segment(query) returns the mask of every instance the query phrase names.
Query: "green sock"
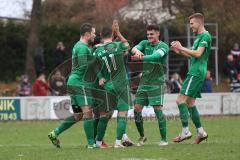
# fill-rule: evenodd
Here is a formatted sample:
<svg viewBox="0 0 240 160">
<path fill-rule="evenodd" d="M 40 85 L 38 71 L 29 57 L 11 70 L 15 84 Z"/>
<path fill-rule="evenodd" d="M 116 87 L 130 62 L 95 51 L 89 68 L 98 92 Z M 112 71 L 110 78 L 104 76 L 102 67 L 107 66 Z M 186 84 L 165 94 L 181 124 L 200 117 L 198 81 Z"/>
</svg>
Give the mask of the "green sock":
<svg viewBox="0 0 240 160">
<path fill-rule="evenodd" d="M 94 143 L 94 132 L 93 121 L 95 121 L 91 118 L 85 118 L 83 123 L 84 129 L 87 139 L 89 145 L 93 145 Z"/>
<path fill-rule="evenodd" d="M 166 141 L 166 134 L 167 130 L 166 125 L 166 120 L 164 115 L 162 111 L 163 110 L 157 109 L 153 110 L 155 111 L 156 116 L 158 120 L 159 130 L 160 130 L 161 138 L 162 141 Z"/>
<path fill-rule="evenodd" d="M 127 117 L 117 117 L 117 140 L 121 140 L 123 136 L 123 135 L 126 131 L 126 129 Z"/>
<path fill-rule="evenodd" d="M 178 106 L 180 113 L 180 117 L 182 124 L 183 127 L 188 127 L 188 117 L 189 119 L 188 111 L 188 107 L 186 103 L 181 103 L 183 104 L 179 104 Z"/>
<path fill-rule="evenodd" d="M 194 107 L 189 108 L 189 112 L 192 120 L 196 128 L 200 128 L 201 127 L 200 116 L 198 111 L 196 107 L 197 106 L 192 106 Z"/>
<path fill-rule="evenodd" d="M 99 122 L 99 118 L 95 118 L 93 123 L 94 127 L 94 140 L 96 138 L 97 134 L 97 129 Z"/>
<path fill-rule="evenodd" d="M 105 133 L 109 119 L 110 118 L 105 117 L 101 117 L 98 124 L 97 129 L 97 138 L 95 138 L 99 141 L 102 141 L 105 134 Z"/>
<path fill-rule="evenodd" d="M 141 137 L 144 137 L 144 133 L 143 122 L 142 113 L 140 112 L 135 112 L 134 110 L 134 114 L 135 124 L 139 133 Z"/>
<path fill-rule="evenodd" d="M 74 117 L 75 116 L 72 116 L 68 117 L 64 120 L 62 121 L 58 127 L 54 129 L 55 134 L 58 136 L 64 131 L 71 127 L 71 126 L 77 122 Z"/>
</svg>

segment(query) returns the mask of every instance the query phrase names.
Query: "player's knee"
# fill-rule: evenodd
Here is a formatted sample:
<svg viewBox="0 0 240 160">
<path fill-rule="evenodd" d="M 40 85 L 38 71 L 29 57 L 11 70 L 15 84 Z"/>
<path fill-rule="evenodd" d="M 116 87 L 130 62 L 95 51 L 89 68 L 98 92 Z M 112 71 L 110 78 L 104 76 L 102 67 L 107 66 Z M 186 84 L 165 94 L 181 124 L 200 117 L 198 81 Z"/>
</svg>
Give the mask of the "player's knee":
<svg viewBox="0 0 240 160">
<path fill-rule="evenodd" d="M 92 114 L 92 109 L 89 107 L 83 107 L 82 110 L 84 115 L 87 114 Z"/>
<path fill-rule="evenodd" d="M 83 110 L 83 119 L 88 119 L 93 117 L 93 114 L 91 110 L 85 110 L 85 113 Z"/>
<path fill-rule="evenodd" d="M 158 106 L 153 106 L 154 110 L 161 110 L 163 106 L 164 105 L 156 105 Z"/>
<path fill-rule="evenodd" d="M 187 104 L 189 108 L 193 107 L 195 104 L 195 99 L 191 98 L 187 99 Z"/>
<path fill-rule="evenodd" d="M 181 98 L 178 97 L 176 101 L 177 106 L 178 105 L 186 102 Z"/>
<path fill-rule="evenodd" d="M 192 108 L 194 104 L 190 102 L 187 102 L 188 108 Z"/>
<path fill-rule="evenodd" d="M 137 112 L 141 112 L 142 110 L 142 106 L 137 104 L 137 105 L 134 106 L 134 111 Z"/>
<path fill-rule="evenodd" d="M 112 116 L 114 111 L 110 111 L 108 113 L 107 111 L 107 116 L 110 120 Z"/>
<path fill-rule="evenodd" d="M 129 111 L 120 111 L 119 113 L 118 111 L 118 116 L 121 117 L 126 117 L 128 112 Z"/>
<path fill-rule="evenodd" d="M 75 121 L 79 121 L 82 120 L 83 116 L 83 113 L 79 112 L 81 113 L 75 113 L 74 116 Z"/>
</svg>

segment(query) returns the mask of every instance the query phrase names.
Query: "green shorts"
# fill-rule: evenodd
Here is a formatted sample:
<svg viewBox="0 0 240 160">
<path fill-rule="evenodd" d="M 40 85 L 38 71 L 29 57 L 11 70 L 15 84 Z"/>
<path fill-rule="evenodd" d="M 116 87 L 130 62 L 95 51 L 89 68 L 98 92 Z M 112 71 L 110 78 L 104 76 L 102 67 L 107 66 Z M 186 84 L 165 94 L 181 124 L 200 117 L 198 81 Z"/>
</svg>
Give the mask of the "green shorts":
<svg viewBox="0 0 240 160">
<path fill-rule="evenodd" d="M 115 109 L 119 111 L 128 111 L 130 109 L 130 105 L 128 104 L 130 104 L 130 100 L 129 96 L 130 92 L 126 89 L 127 90 L 123 90 L 123 91 L 116 94 L 116 99 L 117 105 Z"/>
<path fill-rule="evenodd" d="M 113 88 L 109 90 L 110 93 L 115 95 L 116 96 L 114 100 L 116 103 L 115 107 L 112 109 L 120 111 L 126 111 L 130 109 L 131 100 L 130 91 L 129 85 L 125 84 L 126 85 L 117 86 L 117 85 L 113 87 Z"/>
<path fill-rule="evenodd" d="M 89 106 L 93 107 L 94 102 L 93 104 L 92 88 L 89 88 L 83 85 L 76 86 L 68 85 L 67 86 L 67 90 L 68 96 L 69 94 L 71 99 L 71 103 L 72 105 L 81 106 L 79 107 Z"/>
<path fill-rule="evenodd" d="M 90 83 L 84 82 L 83 81 L 80 76 L 79 76 L 75 74 L 71 74 L 69 78 L 67 84 L 67 91 L 68 95 L 70 95 L 72 105 L 83 107 L 84 106 L 93 106 L 93 100 L 92 91 L 95 87 L 94 83 Z"/>
<path fill-rule="evenodd" d="M 195 76 L 191 75 L 187 75 L 187 77 L 184 82 L 181 89 L 180 93 L 194 98 L 201 98 L 201 90 L 204 80 L 205 77 Z"/>
<path fill-rule="evenodd" d="M 103 89 L 97 89 L 93 91 L 94 107 L 94 112 L 107 112 L 112 111 L 117 104 L 116 99 L 116 95 L 111 92 L 107 91 Z"/>
<path fill-rule="evenodd" d="M 157 105 L 163 105 L 164 95 L 164 86 L 163 84 L 161 85 L 148 86 L 140 85 L 138 88 L 135 99 L 134 104 L 139 104 L 143 106 L 147 106 L 148 105 L 152 106 Z"/>
</svg>

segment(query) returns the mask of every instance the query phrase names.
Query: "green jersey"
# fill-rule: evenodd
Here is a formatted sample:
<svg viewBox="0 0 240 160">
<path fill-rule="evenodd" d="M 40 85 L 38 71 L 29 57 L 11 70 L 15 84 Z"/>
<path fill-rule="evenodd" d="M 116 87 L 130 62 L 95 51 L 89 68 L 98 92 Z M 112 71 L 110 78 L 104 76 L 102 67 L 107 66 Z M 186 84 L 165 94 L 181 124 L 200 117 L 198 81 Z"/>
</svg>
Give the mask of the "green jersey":
<svg viewBox="0 0 240 160">
<path fill-rule="evenodd" d="M 70 79 L 79 81 L 77 82 L 80 83 L 87 83 L 92 81 L 93 78 L 94 80 L 93 76 L 90 76 L 91 68 L 95 67 L 94 66 L 95 59 L 93 55 L 92 57 L 91 51 L 86 44 L 83 43 L 79 41 L 74 45 L 72 52 L 72 69 L 70 77 Z"/>
<path fill-rule="evenodd" d="M 194 41 L 193 45 L 192 50 L 197 50 L 199 46 L 200 47 L 204 47 L 205 49 L 201 56 L 202 57 L 197 58 L 195 57 L 191 57 L 190 59 L 191 63 L 188 74 L 197 76 L 201 76 L 205 77 L 207 69 L 207 65 L 209 54 L 210 56 L 211 44 L 211 36 L 208 31 L 206 31 L 202 33 L 197 35 L 196 39 Z"/>
<path fill-rule="evenodd" d="M 98 45 L 94 47 L 93 52 L 93 56 L 96 56 L 100 58 L 102 62 L 103 65 L 101 70 L 101 74 L 99 77 L 99 78 L 103 78 L 102 77 L 106 79 L 106 82 L 104 88 L 108 89 L 109 90 L 114 89 L 112 88 L 120 86 L 123 84 L 127 85 L 127 76 L 124 59 L 124 53 L 126 52 L 127 48 L 127 47 L 124 43 L 120 42 L 108 42 L 110 43 L 102 44 Z"/>
<path fill-rule="evenodd" d="M 159 85 L 160 83 L 163 84 L 165 79 L 165 69 L 167 61 L 167 55 L 169 51 L 169 48 L 167 44 L 161 41 L 160 42 L 156 44 L 151 44 L 148 40 L 144 40 L 134 47 L 141 51 L 144 55 L 143 64 L 143 68 L 142 77 L 140 81 L 140 85 L 148 85 L 157 84 Z"/>
</svg>

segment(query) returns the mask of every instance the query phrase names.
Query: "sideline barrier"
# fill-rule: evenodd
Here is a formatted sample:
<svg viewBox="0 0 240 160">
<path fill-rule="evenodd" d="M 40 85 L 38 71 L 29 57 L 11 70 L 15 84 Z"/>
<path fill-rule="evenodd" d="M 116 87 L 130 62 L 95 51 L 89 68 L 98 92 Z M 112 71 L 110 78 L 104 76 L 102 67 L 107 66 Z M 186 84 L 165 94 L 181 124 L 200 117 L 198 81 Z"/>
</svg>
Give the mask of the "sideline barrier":
<svg viewBox="0 0 240 160">
<path fill-rule="evenodd" d="M 71 115 L 72 113 L 70 98 L 69 96 L 58 96 L 60 97 L 52 96 L 46 97 L 0 97 L 0 121 L 7 120 L 34 120 L 63 119 Z M 202 95 L 202 99 L 197 99 L 196 104 L 198 108 L 201 115 L 240 115 L 240 94 L 236 93 L 207 93 Z M 164 98 L 164 112 L 166 116 L 175 116 L 179 114 L 178 109 L 175 102 L 178 94 L 166 94 Z M 142 113 L 144 117 L 153 117 L 155 116 L 153 108 L 150 106 L 144 107 L 144 108 Z M 133 109 L 130 109 L 128 113 L 128 117 L 133 117 Z M 116 117 L 118 111 L 114 111 L 113 117 Z"/>
</svg>

